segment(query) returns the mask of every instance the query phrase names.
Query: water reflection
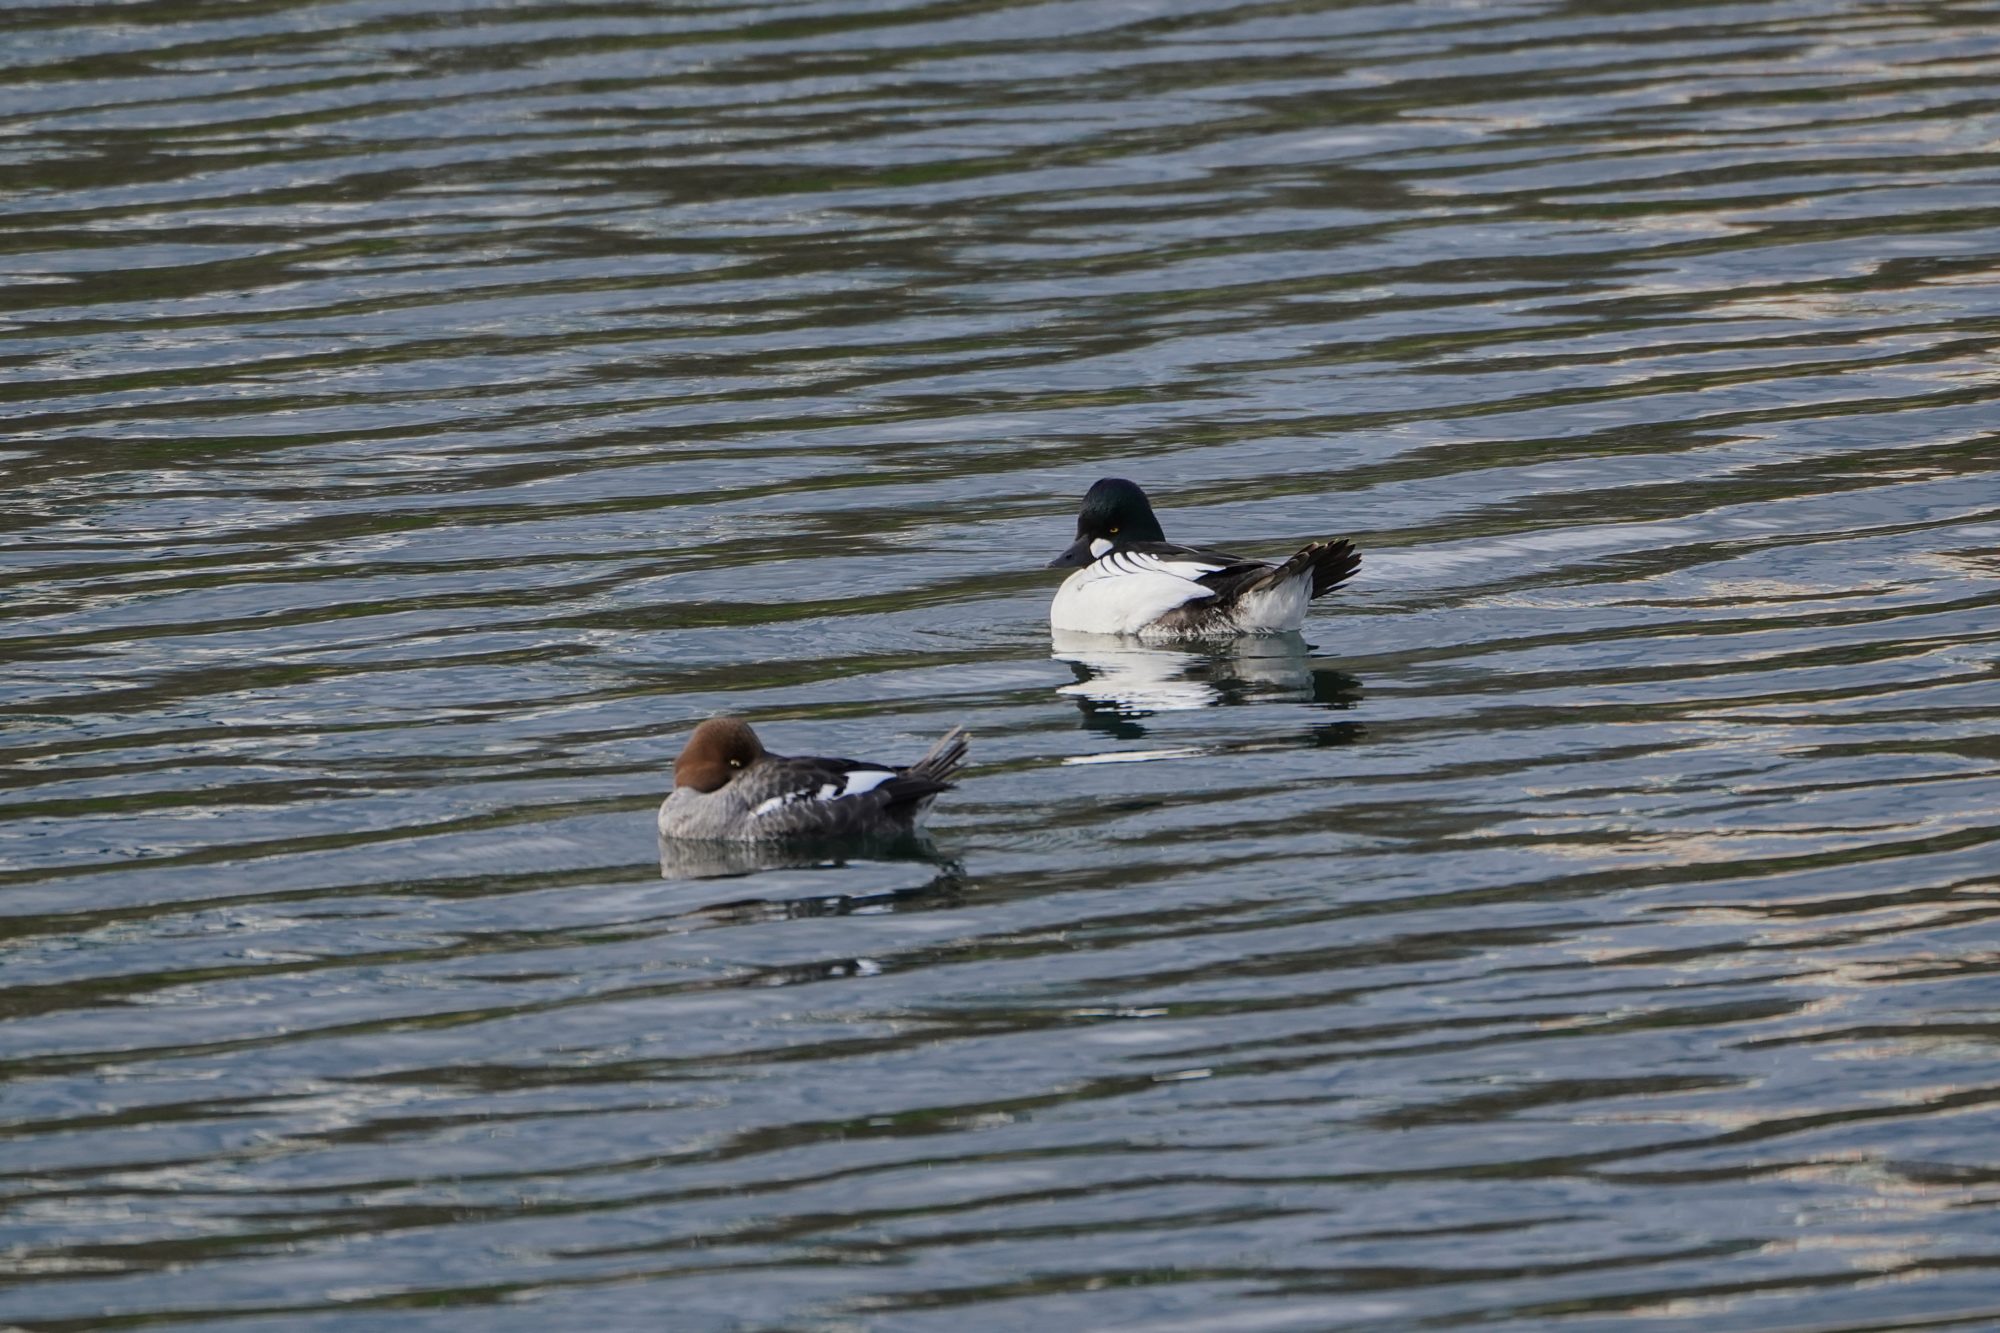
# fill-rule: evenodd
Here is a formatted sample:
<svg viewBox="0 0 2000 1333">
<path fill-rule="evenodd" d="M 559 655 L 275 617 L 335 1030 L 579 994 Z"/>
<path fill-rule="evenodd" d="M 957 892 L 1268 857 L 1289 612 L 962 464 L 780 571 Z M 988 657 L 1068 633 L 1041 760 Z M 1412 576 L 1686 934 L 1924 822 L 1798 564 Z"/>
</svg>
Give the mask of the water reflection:
<svg viewBox="0 0 2000 1333">
<path fill-rule="evenodd" d="M 858 840 L 763 843 L 706 842 L 658 839 L 661 875 L 666 880 L 696 880 L 743 877 L 763 871 L 813 868 L 832 869 L 873 862 L 922 862 L 942 866 L 956 865 L 934 845 L 928 834 L 920 833 L 891 840 Z"/>
<path fill-rule="evenodd" d="M 1255 701 L 1294 701 L 1338 709 L 1351 708 L 1362 696 L 1362 684 L 1354 675 L 1312 659 L 1310 647 L 1298 633 L 1162 646 L 1126 638 L 1052 630 L 1052 657 L 1069 663 L 1077 678 L 1057 691 L 1076 700 L 1086 728 L 1128 739 L 1146 734 L 1141 719 L 1163 712 L 1184 711 Z"/>
<path fill-rule="evenodd" d="M 927 836 L 921 835 L 886 842 L 792 845 L 693 843 L 660 840 L 661 873 L 664 879 L 687 881 L 735 878 L 772 870 L 859 870 L 874 865 L 916 862 L 935 866 L 936 874 L 919 885 L 877 891 L 810 893 L 787 897 L 742 897 L 705 904 L 676 914 L 696 927 L 891 912 L 950 905 L 961 899 L 968 883 L 962 863 L 940 852 Z"/>
</svg>

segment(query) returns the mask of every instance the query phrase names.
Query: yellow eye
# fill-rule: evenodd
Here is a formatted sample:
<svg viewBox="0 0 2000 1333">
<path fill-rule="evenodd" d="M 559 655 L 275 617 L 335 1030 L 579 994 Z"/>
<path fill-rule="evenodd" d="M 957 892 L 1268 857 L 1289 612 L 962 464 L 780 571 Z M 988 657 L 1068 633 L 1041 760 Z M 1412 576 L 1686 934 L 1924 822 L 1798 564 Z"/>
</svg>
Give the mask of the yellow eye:
<svg viewBox="0 0 2000 1333">
<path fill-rule="evenodd" d="M 1116 535 L 1120 529 L 1115 526 L 1108 529 L 1110 535 Z"/>
<path fill-rule="evenodd" d="M 729 766 L 733 768 L 742 768 L 742 761 L 733 759 L 729 762 Z"/>
</svg>

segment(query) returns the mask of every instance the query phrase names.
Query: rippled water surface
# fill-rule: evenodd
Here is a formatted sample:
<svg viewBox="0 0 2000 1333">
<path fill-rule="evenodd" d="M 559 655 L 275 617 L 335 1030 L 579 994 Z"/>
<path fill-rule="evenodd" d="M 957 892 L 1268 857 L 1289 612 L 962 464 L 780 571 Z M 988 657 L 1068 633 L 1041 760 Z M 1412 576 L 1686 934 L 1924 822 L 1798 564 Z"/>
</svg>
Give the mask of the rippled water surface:
<svg viewBox="0 0 2000 1333">
<path fill-rule="evenodd" d="M 2000 1327 L 2000 284 L 2000 11 L 1987 3 L 1291 2 L 801 3 L 78 0 L 0 14 L 0 913 L 0 1322 L 11 1328 L 882 1330 L 1963 1330 Z M 1272 555 L 1345 534 L 1367 562 L 1291 639 L 1204 650 L 1051 640 L 1045 612 L 1082 489 L 1107 473 L 1142 481 L 1174 538 Z M 658 848 L 652 818 L 689 725 L 721 710 L 752 717 L 774 749 L 908 760 L 955 722 L 977 738 L 926 855 L 762 860 Z"/>
</svg>

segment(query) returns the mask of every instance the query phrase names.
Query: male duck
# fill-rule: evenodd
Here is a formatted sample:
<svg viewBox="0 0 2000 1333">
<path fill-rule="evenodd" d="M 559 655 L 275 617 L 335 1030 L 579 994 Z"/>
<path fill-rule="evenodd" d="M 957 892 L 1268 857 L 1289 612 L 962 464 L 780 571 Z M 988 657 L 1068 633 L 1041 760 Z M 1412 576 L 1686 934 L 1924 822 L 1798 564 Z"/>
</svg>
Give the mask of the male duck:
<svg viewBox="0 0 2000 1333">
<path fill-rule="evenodd" d="M 674 765 L 675 788 L 659 809 L 659 832 L 668 839 L 747 841 L 859 837 L 893 838 L 911 833 L 937 794 L 955 785 L 946 780 L 963 762 L 969 742 L 963 728 L 953 728 L 915 763 L 905 768 L 826 757 L 789 757 L 768 753 L 750 727 L 737 718 L 712 718 L 697 726 Z"/>
<path fill-rule="evenodd" d="M 1059 588 L 1050 610 L 1053 630 L 1163 638 L 1279 633 L 1300 629 L 1309 602 L 1347 581 L 1360 566 L 1360 555 L 1349 541 L 1313 542 L 1277 566 L 1229 554 L 1168 543 L 1144 491 L 1131 481 L 1110 477 L 1096 482 L 1084 496 L 1074 544 L 1049 564 L 1053 568 L 1077 568 Z"/>
</svg>

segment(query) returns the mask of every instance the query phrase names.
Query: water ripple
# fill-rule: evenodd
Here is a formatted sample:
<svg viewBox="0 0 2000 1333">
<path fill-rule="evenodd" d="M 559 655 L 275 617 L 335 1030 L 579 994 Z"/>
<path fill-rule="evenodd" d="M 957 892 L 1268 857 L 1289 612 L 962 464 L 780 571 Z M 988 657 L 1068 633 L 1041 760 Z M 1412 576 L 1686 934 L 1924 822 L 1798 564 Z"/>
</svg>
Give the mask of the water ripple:
<svg viewBox="0 0 2000 1333">
<path fill-rule="evenodd" d="M 88 3 L 15 7 L 0 64 L 1 198 L 0 575 L 0 1067 L 0 1320 L 25 1330 L 610 1327 L 992 1329 L 1971 1330 L 1997 1322 L 1991 935 L 2000 904 L 2000 441 L 1993 432 L 2000 38 L 1980 4 L 1186 3 L 410 5 Z M 1348 534 L 1368 562 L 1295 641 L 1220 651 L 1049 640 L 1043 562 L 1067 543 L 1076 496 L 1104 473 L 1143 480 L 1175 537 L 1266 551 Z M 929 848 L 900 857 L 701 854 L 656 844 L 650 815 L 690 722 L 745 712 L 785 750 L 898 755 L 960 721 L 978 738 Z"/>
</svg>

